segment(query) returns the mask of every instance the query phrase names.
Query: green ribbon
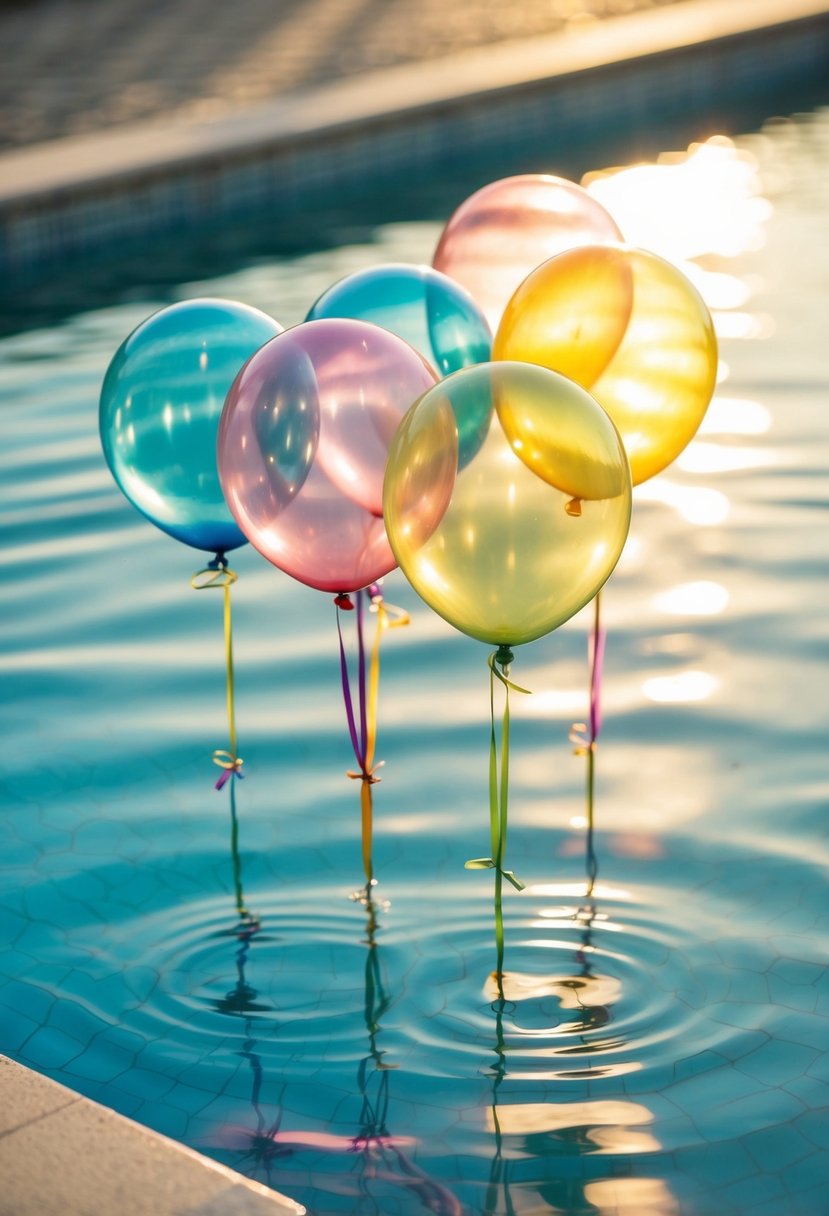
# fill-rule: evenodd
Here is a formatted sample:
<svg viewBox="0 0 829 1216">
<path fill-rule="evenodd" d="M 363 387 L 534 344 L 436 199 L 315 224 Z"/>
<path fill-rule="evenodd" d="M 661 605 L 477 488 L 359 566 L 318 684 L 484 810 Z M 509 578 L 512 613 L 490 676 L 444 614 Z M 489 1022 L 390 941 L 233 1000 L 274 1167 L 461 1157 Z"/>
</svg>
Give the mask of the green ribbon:
<svg viewBox="0 0 829 1216">
<path fill-rule="evenodd" d="M 224 598 L 224 627 L 226 670 L 226 694 L 229 738 L 229 749 L 215 749 L 211 759 L 222 771 L 214 787 L 219 790 L 233 777 L 243 778 L 243 760 L 238 754 L 235 718 L 232 619 L 230 589 L 237 580 L 237 574 L 229 568 L 223 554 L 219 553 L 208 565 L 191 576 L 191 587 L 196 590 L 222 589 Z"/>
<path fill-rule="evenodd" d="M 488 658 L 490 674 L 490 715 L 491 719 L 489 769 L 489 796 L 491 856 L 472 859 L 465 863 L 465 868 L 473 870 L 491 869 L 495 871 L 494 911 L 495 915 L 496 975 L 500 989 L 503 974 L 504 938 L 502 900 L 503 878 L 518 891 L 524 890 L 524 885 L 512 871 L 504 868 L 504 856 L 506 844 L 508 817 L 510 712 L 509 699 L 510 690 L 528 695 L 530 691 L 508 680 L 509 667 L 514 657 L 510 649 L 503 645 Z M 495 720 L 495 678 L 505 686 L 505 699 L 502 723 L 500 765 Z"/>
</svg>

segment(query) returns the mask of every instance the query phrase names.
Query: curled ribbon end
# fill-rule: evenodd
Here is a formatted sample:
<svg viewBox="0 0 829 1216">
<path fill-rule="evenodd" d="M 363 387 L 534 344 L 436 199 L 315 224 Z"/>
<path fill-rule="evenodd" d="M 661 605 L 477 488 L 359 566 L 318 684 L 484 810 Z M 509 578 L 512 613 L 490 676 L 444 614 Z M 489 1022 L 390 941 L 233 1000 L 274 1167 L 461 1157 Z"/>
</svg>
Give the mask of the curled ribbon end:
<svg viewBox="0 0 829 1216">
<path fill-rule="evenodd" d="M 233 776 L 243 780 L 245 775 L 242 771 L 243 759 L 224 750 L 215 750 L 212 756 L 212 762 L 222 769 L 222 771 L 215 784 L 214 788 L 220 791 Z"/>
<path fill-rule="evenodd" d="M 376 770 L 384 765 L 385 761 L 378 761 L 371 769 L 347 770 L 346 775 L 352 779 L 359 779 L 370 785 L 377 784 L 383 779 L 376 775 Z"/>
<path fill-rule="evenodd" d="M 570 730 L 568 737 L 569 742 L 573 745 L 573 755 L 579 756 L 583 756 L 595 751 L 596 747 L 596 739 L 592 736 L 586 723 L 574 723 Z"/>
</svg>

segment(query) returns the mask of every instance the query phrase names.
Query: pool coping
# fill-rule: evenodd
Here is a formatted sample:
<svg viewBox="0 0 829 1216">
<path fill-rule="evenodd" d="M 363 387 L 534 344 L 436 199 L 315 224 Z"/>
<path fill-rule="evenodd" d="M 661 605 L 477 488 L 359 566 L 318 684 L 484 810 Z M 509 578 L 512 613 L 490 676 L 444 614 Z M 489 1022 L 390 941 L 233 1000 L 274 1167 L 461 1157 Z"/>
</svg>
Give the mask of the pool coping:
<svg viewBox="0 0 829 1216">
<path fill-rule="evenodd" d="M 530 41 L 508 42 L 438 60 L 362 74 L 213 118 L 156 121 L 113 128 L 92 136 L 66 138 L 0 154 L 0 272 L 8 281 L 135 242 L 242 219 L 278 206 L 286 215 L 301 213 L 336 192 L 355 197 L 366 185 L 393 187 L 405 172 L 434 172 L 496 141 L 545 139 L 575 143 L 603 127 L 630 126 L 663 112 L 704 116 L 726 88 L 739 95 L 757 94 L 810 72 L 817 78 L 829 77 L 829 0 L 681 0 Z"/>
<path fill-rule="evenodd" d="M 300 1204 L 53 1081 L 0 1054 L 0 1178 L 0 1216 L 36 1216 L 60 1212 L 64 1216 L 199 1216 L 302 1216 L 307 1210 Z"/>
</svg>

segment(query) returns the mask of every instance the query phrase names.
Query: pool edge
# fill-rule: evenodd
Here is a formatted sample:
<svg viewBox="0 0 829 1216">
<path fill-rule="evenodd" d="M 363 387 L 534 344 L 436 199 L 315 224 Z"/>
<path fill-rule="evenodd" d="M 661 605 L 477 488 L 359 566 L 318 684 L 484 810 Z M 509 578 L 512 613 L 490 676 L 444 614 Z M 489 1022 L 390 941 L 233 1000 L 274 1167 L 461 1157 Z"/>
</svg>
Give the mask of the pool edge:
<svg viewBox="0 0 829 1216">
<path fill-rule="evenodd" d="M 356 199 L 365 187 L 395 189 L 404 173 L 435 173 L 498 142 L 542 140 L 554 153 L 606 130 L 635 129 L 655 117 L 677 115 L 699 128 L 724 105 L 723 96 L 763 98 L 764 92 L 810 75 L 823 80 L 829 75 L 829 0 L 682 0 L 678 3 L 604 20 L 587 29 L 467 52 L 445 59 L 367 73 L 211 120 L 139 124 L 0 154 L 0 277 L 9 285 L 71 262 L 78 264 L 124 245 L 237 222 L 274 208 L 295 216 L 334 194 Z"/>
<path fill-rule="evenodd" d="M 307 1209 L 291 1199 L 246 1178 L 235 1171 L 149 1129 L 0 1054 L 0 1176 L 3 1180 L 0 1216 L 41 1216 L 45 1212 L 62 1212 L 66 1216 L 92 1216 L 96 1213 L 116 1213 L 120 1216 L 303 1216 Z"/>
</svg>

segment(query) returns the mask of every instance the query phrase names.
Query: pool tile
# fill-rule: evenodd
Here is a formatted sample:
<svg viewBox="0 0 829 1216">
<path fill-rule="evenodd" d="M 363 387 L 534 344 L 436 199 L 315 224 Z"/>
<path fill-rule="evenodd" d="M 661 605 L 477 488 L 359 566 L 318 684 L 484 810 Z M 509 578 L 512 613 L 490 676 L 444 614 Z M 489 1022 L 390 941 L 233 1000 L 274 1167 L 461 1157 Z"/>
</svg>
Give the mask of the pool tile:
<svg viewBox="0 0 829 1216">
<path fill-rule="evenodd" d="M 111 1081 L 133 1065 L 137 1052 L 120 1046 L 113 1039 L 111 1029 L 102 1035 L 97 1036 L 86 1048 L 75 1052 L 67 1073 L 70 1077 L 85 1078 L 89 1080 L 103 1082 Z"/>
<path fill-rule="evenodd" d="M 813 1146 L 805 1141 L 803 1137 L 796 1129 L 796 1124 L 785 1124 L 750 1134 L 745 1139 L 745 1145 L 756 1161 L 759 1169 L 765 1171 L 778 1171 L 783 1170 L 813 1151 Z"/>
<path fill-rule="evenodd" d="M 48 1025 L 41 1028 L 27 1040 L 20 1053 L 26 1063 L 37 1068 L 50 1069 L 64 1069 L 83 1051 L 83 1043 Z"/>
<path fill-rule="evenodd" d="M 750 1053 L 739 1058 L 734 1065 L 737 1069 L 771 1086 L 781 1086 L 794 1078 L 805 1074 L 819 1053 L 813 1049 L 805 1046 L 774 1039 L 762 1045 Z"/>
</svg>

